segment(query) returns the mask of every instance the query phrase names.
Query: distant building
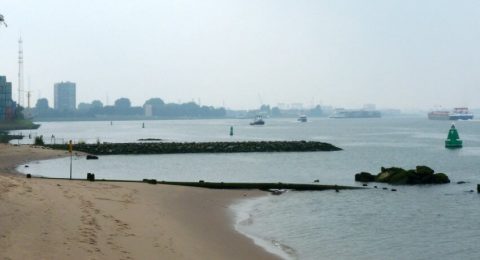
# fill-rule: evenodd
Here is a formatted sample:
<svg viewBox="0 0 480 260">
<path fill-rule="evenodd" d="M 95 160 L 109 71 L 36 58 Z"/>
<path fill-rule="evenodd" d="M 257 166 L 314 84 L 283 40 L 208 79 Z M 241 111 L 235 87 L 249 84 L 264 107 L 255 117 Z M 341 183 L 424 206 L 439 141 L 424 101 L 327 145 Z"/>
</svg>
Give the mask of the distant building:
<svg viewBox="0 0 480 260">
<path fill-rule="evenodd" d="M 16 104 L 12 99 L 12 86 L 11 82 L 7 82 L 5 76 L 0 76 L 0 121 L 9 120 L 13 119 L 15 116 L 15 108 Z"/>
<path fill-rule="evenodd" d="M 291 103 L 290 105 L 290 109 L 302 110 L 303 108 L 303 104 L 301 103 Z"/>
<path fill-rule="evenodd" d="M 277 107 L 282 110 L 287 110 L 289 108 L 287 104 L 283 103 L 279 103 L 278 102 Z"/>
<path fill-rule="evenodd" d="M 144 112 L 146 117 L 152 117 L 153 115 L 153 106 L 150 104 L 145 104 L 144 107 Z"/>
<path fill-rule="evenodd" d="M 76 108 L 76 84 L 72 82 L 65 82 L 55 83 L 54 86 L 54 109 L 60 111 L 74 111 Z"/>
<path fill-rule="evenodd" d="M 288 104 L 284 103 L 278 103 L 277 106 L 279 109 L 284 110 L 300 110 L 304 109 L 303 104 L 301 103 L 292 103 Z"/>
</svg>

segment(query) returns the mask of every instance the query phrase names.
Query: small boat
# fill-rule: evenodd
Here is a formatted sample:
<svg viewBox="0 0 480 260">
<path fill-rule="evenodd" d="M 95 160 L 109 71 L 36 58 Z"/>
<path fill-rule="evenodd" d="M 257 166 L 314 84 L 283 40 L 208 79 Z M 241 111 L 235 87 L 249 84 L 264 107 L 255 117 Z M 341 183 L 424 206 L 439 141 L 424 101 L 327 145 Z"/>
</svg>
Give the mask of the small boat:
<svg viewBox="0 0 480 260">
<path fill-rule="evenodd" d="M 306 115 L 302 115 L 298 117 L 297 121 L 304 123 L 308 121 L 307 116 Z"/>
<path fill-rule="evenodd" d="M 445 147 L 450 149 L 461 148 L 463 147 L 463 142 L 460 138 L 457 129 L 456 129 L 454 124 L 453 123 L 449 131 L 447 139 L 445 141 Z"/>
<path fill-rule="evenodd" d="M 265 123 L 265 122 L 262 118 L 262 117 L 258 115 L 259 116 L 256 116 L 254 121 L 249 124 L 251 125 L 264 125 Z"/>
</svg>

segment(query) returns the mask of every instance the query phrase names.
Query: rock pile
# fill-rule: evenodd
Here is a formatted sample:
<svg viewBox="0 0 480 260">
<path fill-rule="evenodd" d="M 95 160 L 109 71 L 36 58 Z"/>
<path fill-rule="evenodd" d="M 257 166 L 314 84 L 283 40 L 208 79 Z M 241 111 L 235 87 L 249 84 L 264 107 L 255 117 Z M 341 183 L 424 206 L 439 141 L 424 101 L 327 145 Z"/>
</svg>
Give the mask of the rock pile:
<svg viewBox="0 0 480 260">
<path fill-rule="evenodd" d="M 447 175 L 443 173 L 435 173 L 434 170 L 426 166 L 417 166 L 416 169 L 407 170 L 397 167 L 393 167 L 387 168 L 381 167 L 381 172 L 376 175 L 366 172 L 357 173 L 355 176 L 355 181 L 364 182 L 380 182 L 392 184 L 405 184 L 409 185 L 422 184 L 438 184 L 451 183 Z"/>
</svg>

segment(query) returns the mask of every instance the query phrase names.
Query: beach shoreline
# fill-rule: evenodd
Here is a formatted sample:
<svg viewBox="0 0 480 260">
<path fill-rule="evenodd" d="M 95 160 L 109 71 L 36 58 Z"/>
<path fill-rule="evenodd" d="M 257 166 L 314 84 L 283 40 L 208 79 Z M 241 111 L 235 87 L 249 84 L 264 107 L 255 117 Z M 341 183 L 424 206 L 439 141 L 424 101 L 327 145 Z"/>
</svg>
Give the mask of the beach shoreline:
<svg viewBox="0 0 480 260">
<path fill-rule="evenodd" d="M 276 259 L 280 257 L 270 253 L 239 232 L 235 230 L 230 205 L 242 199 L 266 196 L 265 192 L 254 190 L 214 190 L 198 188 L 136 183 L 92 182 L 82 181 L 52 180 L 36 178 L 28 179 L 16 171 L 16 167 L 33 161 L 68 156 L 64 151 L 57 151 L 31 146 L 0 144 L 0 231 L 0 257 L 9 259 L 115 259 Z"/>
</svg>

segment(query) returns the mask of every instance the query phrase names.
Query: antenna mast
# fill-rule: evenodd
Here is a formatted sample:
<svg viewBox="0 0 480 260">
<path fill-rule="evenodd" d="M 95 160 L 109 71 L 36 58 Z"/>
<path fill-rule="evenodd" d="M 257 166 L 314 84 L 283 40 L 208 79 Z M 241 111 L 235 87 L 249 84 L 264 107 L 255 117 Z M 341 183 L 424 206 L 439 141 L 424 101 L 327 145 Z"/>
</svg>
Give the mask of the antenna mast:
<svg viewBox="0 0 480 260">
<path fill-rule="evenodd" d="M 23 70 L 23 42 L 21 37 L 20 36 L 18 43 L 19 43 L 18 60 L 19 67 L 18 76 L 18 105 L 23 107 L 23 97 L 24 91 L 23 87 L 24 83 Z"/>
<path fill-rule="evenodd" d="M 27 108 L 30 109 L 31 107 L 31 79 L 30 77 L 26 78 L 28 79 L 28 83 L 27 98 Z"/>
</svg>

